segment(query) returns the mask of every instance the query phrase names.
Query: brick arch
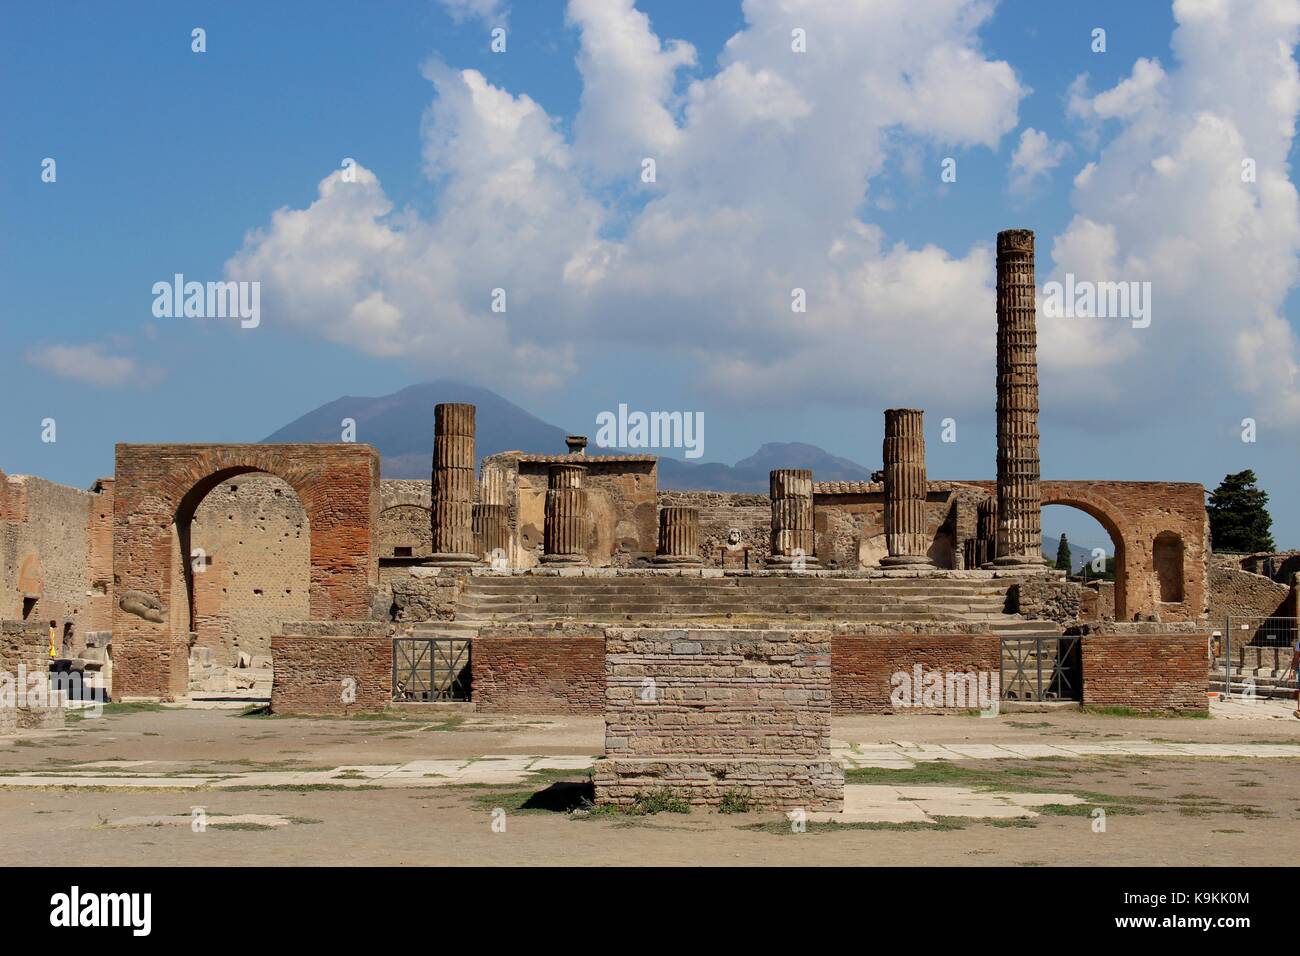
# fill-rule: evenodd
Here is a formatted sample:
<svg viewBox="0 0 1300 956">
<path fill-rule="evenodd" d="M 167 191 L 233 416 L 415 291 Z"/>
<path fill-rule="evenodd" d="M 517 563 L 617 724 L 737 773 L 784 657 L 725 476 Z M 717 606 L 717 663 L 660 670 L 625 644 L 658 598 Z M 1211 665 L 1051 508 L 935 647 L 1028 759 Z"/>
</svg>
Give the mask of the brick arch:
<svg viewBox="0 0 1300 956">
<path fill-rule="evenodd" d="M 115 602 L 113 608 L 114 651 L 114 693 L 120 696 L 175 696 L 184 693 L 187 681 L 190 602 L 187 561 L 189 524 L 199 503 L 215 486 L 238 475 L 259 472 L 277 476 L 292 487 L 306 513 L 310 535 L 310 612 L 312 619 L 367 619 L 378 581 L 379 456 L 373 447 L 349 444 L 294 445 L 117 445 L 113 537 Z M 122 607 L 124 592 L 138 592 L 162 604 L 162 622 L 155 622 Z"/>
<path fill-rule="evenodd" d="M 1093 515 L 1114 535 L 1108 521 L 1122 534 L 1124 550 L 1123 568 L 1125 576 L 1125 617 L 1158 615 L 1164 621 L 1198 620 L 1207 614 L 1208 584 L 1207 558 L 1209 546 L 1204 487 L 1199 484 L 1178 482 L 1101 481 L 1043 481 L 1042 503 L 1050 503 L 1088 505 L 1099 513 Z M 1176 535 L 1183 544 L 1182 601 L 1162 603 L 1160 585 L 1155 566 L 1155 539 L 1164 532 Z M 1116 582 L 1117 618 L 1120 588 Z"/>
<path fill-rule="evenodd" d="M 1086 513 L 1099 522 L 1111 538 L 1115 553 L 1115 615 L 1117 620 L 1128 620 L 1130 610 L 1134 605 L 1130 589 L 1129 549 L 1125 527 L 1127 523 L 1122 510 L 1103 496 L 1084 488 L 1073 487 L 1071 483 L 1043 482 L 1041 506 L 1058 505 L 1073 507 Z"/>
</svg>

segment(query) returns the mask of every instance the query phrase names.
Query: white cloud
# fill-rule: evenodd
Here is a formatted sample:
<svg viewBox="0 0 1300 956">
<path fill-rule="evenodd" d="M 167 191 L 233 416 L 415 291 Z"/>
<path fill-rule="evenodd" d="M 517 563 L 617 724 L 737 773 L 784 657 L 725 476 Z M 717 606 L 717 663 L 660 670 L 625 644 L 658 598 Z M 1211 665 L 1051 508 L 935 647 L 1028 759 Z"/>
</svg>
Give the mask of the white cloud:
<svg viewBox="0 0 1300 956">
<path fill-rule="evenodd" d="M 1283 302 L 1300 277 L 1300 207 L 1288 164 L 1300 94 L 1300 73 L 1291 52 L 1300 36 L 1300 1 L 1226 0 L 1214 2 L 1178 0 L 1173 7 L 1178 24 L 1172 40 L 1177 64 L 1167 72 L 1148 61 L 1139 60 L 1129 78 L 1072 110 L 1073 114 L 1118 119 L 1119 130 L 1075 181 L 1073 221 L 1053 244 L 1053 278 L 1070 272 L 1083 279 L 1152 283 L 1152 327 L 1140 330 L 1113 319 L 1046 321 L 1040 326 L 1040 353 L 1049 370 L 1087 370 L 1086 374 L 1062 377 L 1061 386 L 1148 415 L 1241 391 L 1256 397 L 1258 419 L 1300 423 L 1300 370 L 1295 333 L 1283 315 Z M 1242 162 L 1254 159 L 1257 182 L 1243 182 Z M 1102 373 L 1113 388 L 1097 388 Z"/>
<path fill-rule="evenodd" d="M 145 377 L 152 379 L 152 375 L 143 375 L 133 358 L 106 354 L 104 345 L 96 343 L 72 345 L 50 345 L 35 347 L 27 352 L 26 359 L 31 364 L 65 378 L 101 387 L 114 387 L 130 384 L 140 384 Z"/>
<path fill-rule="evenodd" d="M 692 79 L 678 97 L 677 78 L 695 58 L 689 45 L 660 37 L 629 1 L 570 0 L 567 19 L 581 32 L 578 66 L 585 83 L 571 143 L 536 101 L 492 85 L 479 72 L 432 64 L 425 70 L 437 95 L 423 122 L 425 168 L 440 187 L 436 216 L 396 210 L 371 172 L 362 170 L 355 184 L 331 174 L 307 209 L 280 209 L 227 265 L 232 278 L 262 280 L 264 323 L 292 323 L 373 354 L 407 357 L 433 371 L 546 385 L 564 381 L 584 350 L 611 344 L 669 348 L 693 362 L 700 382 L 741 399 L 972 398 L 987 405 L 991 372 L 992 261 L 987 243 L 960 252 L 890 243 L 859 211 L 872 205 L 871 180 L 900 158 L 894 143 L 939 145 L 945 149 L 992 148 L 1018 124 L 1017 105 L 1026 92 L 1009 65 L 982 54 L 976 33 L 992 12 L 984 0 L 883 0 L 870 4 L 830 4 L 808 0 L 746 0 L 744 28 L 727 42 L 714 72 Z M 642 155 L 657 158 L 657 184 L 639 183 Z M 491 289 L 507 289 L 508 312 L 489 311 Z M 791 313 L 791 289 L 807 289 L 808 312 Z M 790 50 L 794 27 L 807 31 L 808 53 Z M 608 196 L 628 192 L 646 201 L 631 209 Z M 916 376 L 917 368 L 945 368 L 938 378 Z"/>
<path fill-rule="evenodd" d="M 1045 133 L 1030 127 L 1024 130 L 1012 157 L 1010 175 L 1012 192 L 1028 192 L 1040 178 L 1046 178 L 1062 161 L 1069 151 L 1068 143 L 1053 140 Z"/>
</svg>

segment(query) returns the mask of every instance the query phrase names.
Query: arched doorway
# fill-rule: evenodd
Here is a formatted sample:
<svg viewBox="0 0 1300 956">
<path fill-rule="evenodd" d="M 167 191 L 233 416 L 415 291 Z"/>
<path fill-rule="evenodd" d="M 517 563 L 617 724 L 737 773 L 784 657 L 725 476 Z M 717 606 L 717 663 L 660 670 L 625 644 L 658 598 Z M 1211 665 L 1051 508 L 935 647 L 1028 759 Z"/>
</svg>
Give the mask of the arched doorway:
<svg viewBox="0 0 1300 956">
<path fill-rule="evenodd" d="M 310 558 L 310 523 L 298 496 L 287 482 L 270 474 L 254 472 L 220 482 L 195 506 L 189 523 L 187 572 L 188 626 L 198 652 L 191 655 L 191 690 L 239 690 L 270 677 L 271 635 L 279 632 L 283 622 L 309 618 Z"/>
<path fill-rule="evenodd" d="M 1064 531 L 1073 547 L 1084 547 L 1086 554 L 1075 553 L 1071 573 L 1087 580 L 1102 579 L 1097 588 L 1103 617 L 1109 603 L 1115 620 L 1126 621 L 1129 613 L 1127 593 L 1126 542 L 1118 524 L 1099 503 L 1079 497 L 1045 495 L 1042 504 L 1042 525 L 1044 532 L 1044 552 L 1048 560 L 1055 560 L 1059 536 Z M 1110 602 L 1103 599 L 1107 589 L 1114 593 Z M 1114 582 L 1110 589 L 1105 586 L 1108 581 Z"/>
</svg>

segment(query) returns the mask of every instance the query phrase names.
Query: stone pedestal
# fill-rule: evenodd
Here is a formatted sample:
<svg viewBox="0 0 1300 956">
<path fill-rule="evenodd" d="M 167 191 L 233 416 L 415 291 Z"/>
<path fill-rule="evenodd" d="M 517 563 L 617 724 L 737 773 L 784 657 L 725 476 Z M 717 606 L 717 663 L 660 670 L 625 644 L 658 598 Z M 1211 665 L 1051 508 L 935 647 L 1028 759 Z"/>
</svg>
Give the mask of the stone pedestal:
<svg viewBox="0 0 1300 956">
<path fill-rule="evenodd" d="M 771 555 L 767 565 L 779 569 L 807 569 L 816 567 L 812 488 L 812 471 L 805 469 L 779 469 L 770 471 L 771 525 Z"/>
<path fill-rule="evenodd" d="M 548 469 L 548 487 L 545 506 L 544 551 L 541 561 L 549 565 L 568 565 L 579 566 L 589 563 L 586 546 L 588 536 L 586 491 L 583 485 L 586 467 L 578 464 L 554 464 Z"/>
<path fill-rule="evenodd" d="M 441 403 L 435 406 L 435 430 L 432 475 L 431 506 L 432 554 L 426 563 L 441 566 L 472 566 L 480 563 L 473 527 L 473 505 L 475 489 L 475 405 L 460 403 Z"/>
<path fill-rule="evenodd" d="M 1041 506 L 1036 349 L 1034 236 L 1031 230 L 1017 229 L 1000 232 L 997 237 L 997 523 L 995 566 L 1042 566 Z"/>
<path fill-rule="evenodd" d="M 689 507 L 668 506 L 660 509 L 658 547 L 654 562 L 657 566 L 670 567 L 694 567 L 703 564 L 699 551 L 699 512 L 697 508 Z"/>
<path fill-rule="evenodd" d="M 828 631 L 782 631 L 750 629 L 675 629 L 631 628 L 606 630 L 605 756 L 593 766 L 596 803 L 629 806 L 666 792 L 693 805 L 717 807 L 727 801 L 755 807 L 836 811 L 843 808 L 844 773 L 831 756 L 831 639 Z"/>
<path fill-rule="evenodd" d="M 933 563 L 928 554 L 930 537 L 926 532 L 925 510 L 927 490 L 924 437 L 923 411 L 918 409 L 886 409 L 885 414 L 885 434 L 883 446 L 884 480 L 884 521 L 888 554 L 880 562 L 883 567 L 932 567 Z"/>
</svg>

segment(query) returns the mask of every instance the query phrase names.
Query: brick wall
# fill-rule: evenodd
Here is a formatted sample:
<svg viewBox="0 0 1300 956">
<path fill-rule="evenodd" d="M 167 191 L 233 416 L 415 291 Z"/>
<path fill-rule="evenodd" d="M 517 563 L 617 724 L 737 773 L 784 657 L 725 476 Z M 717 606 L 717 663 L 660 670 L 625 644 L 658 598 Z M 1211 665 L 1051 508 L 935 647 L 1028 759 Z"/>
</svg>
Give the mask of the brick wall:
<svg viewBox="0 0 1300 956">
<path fill-rule="evenodd" d="M 91 580 L 90 535 L 93 493 L 30 476 L 6 476 L 0 471 L 0 483 L 5 493 L 4 517 L 0 519 L 0 619 L 21 620 L 40 621 L 46 630 L 53 620 L 59 635 L 59 649 L 62 654 L 65 632 L 70 638 L 68 650 L 75 653 L 84 643 L 84 632 L 99 629 L 93 626 L 90 605 Z M 25 604 L 24 595 L 35 595 L 35 604 Z"/>
<path fill-rule="evenodd" d="M 1209 617 L 1211 627 L 1222 627 L 1227 616 L 1279 616 L 1295 614 L 1291 599 L 1291 588 L 1264 576 L 1215 562 L 1210 568 L 1209 575 L 1210 590 Z"/>
<path fill-rule="evenodd" d="M 476 711 L 482 713 L 596 714 L 603 712 L 605 691 L 605 640 L 602 632 L 568 633 L 539 628 L 516 628 L 512 629 L 484 629 L 471 643 L 472 695 Z"/>
<path fill-rule="evenodd" d="M 891 702 L 892 680 L 895 673 L 906 673 L 910 682 L 918 664 L 924 673 L 997 673 L 1000 666 L 999 638 L 989 635 L 920 635 L 888 634 L 884 635 L 835 635 L 832 644 L 832 698 L 834 714 L 884 714 L 898 712 L 937 712 L 946 708 L 905 707 L 896 709 Z M 956 709 L 979 709 L 978 701 Z"/>
<path fill-rule="evenodd" d="M 271 651 L 275 661 L 271 706 L 274 713 L 317 715 L 345 715 L 383 711 L 392 700 L 392 642 L 388 635 L 354 636 L 286 634 L 271 636 Z"/>
<path fill-rule="evenodd" d="M 48 622 L 26 622 L 5 620 L 0 622 L 0 671 L 16 675 L 19 664 L 25 665 L 27 673 L 48 670 Z"/>
<path fill-rule="evenodd" d="M 1207 657 L 1208 633 L 1166 633 L 1161 634 L 1107 635 L 1090 634 L 1082 639 L 1083 701 L 1085 706 L 1134 708 L 1140 710 L 1202 711 L 1206 709 L 1209 666 Z"/>
</svg>

